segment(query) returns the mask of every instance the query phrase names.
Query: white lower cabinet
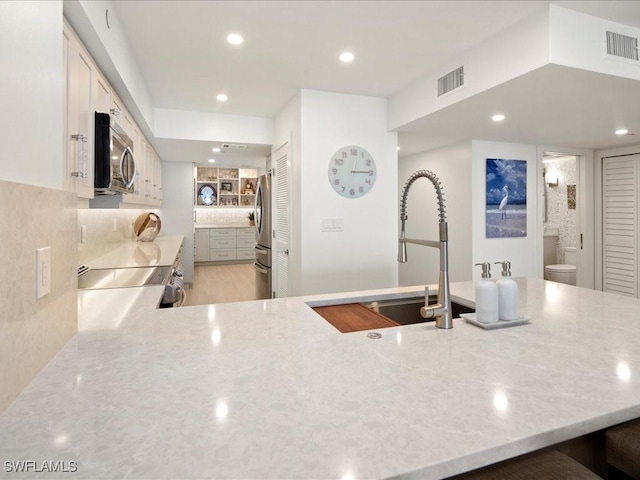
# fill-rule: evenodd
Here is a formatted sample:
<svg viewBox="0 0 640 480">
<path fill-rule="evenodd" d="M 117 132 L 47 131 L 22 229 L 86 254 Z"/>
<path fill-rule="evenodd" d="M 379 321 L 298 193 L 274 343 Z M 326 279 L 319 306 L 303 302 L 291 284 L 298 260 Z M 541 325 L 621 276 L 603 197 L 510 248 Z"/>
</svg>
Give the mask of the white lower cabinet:
<svg viewBox="0 0 640 480">
<path fill-rule="evenodd" d="M 209 261 L 209 229 L 197 229 L 195 232 L 195 249 L 194 262 L 202 262 Z"/>
<path fill-rule="evenodd" d="M 236 251 L 237 259 L 249 260 L 253 260 L 255 257 L 254 249 L 255 241 L 255 228 L 237 228 L 237 234 Z"/>
<path fill-rule="evenodd" d="M 240 260 L 252 260 L 254 257 L 254 249 L 253 251 L 255 233 L 253 228 L 250 227 L 246 228 L 223 228 L 197 229 L 196 232 L 195 262 L 222 262 Z"/>
</svg>

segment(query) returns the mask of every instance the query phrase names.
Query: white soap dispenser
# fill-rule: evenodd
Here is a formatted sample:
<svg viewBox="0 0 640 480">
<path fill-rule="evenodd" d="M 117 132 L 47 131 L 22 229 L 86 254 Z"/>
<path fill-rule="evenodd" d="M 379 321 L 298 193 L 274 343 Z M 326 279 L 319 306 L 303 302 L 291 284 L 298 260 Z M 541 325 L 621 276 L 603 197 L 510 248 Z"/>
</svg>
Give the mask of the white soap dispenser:
<svg viewBox="0 0 640 480">
<path fill-rule="evenodd" d="M 489 262 L 474 264 L 477 266 L 482 266 L 482 279 L 475 284 L 475 298 L 476 320 L 483 323 L 494 323 L 499 320 L 498 303 L 498 289 L 496 284 L 491 280 L 490 267 Z"/>
<path fill-rule="evenodd" d="M 512 321 L 518 319 L 518 287 L 516 282 L 511 278 L 510 265 L 510 261 L 494 262 L 502 265 L 502 277 L 496 282 L 498 289 L 499 315 L 499 320 Z"/>
</svg>

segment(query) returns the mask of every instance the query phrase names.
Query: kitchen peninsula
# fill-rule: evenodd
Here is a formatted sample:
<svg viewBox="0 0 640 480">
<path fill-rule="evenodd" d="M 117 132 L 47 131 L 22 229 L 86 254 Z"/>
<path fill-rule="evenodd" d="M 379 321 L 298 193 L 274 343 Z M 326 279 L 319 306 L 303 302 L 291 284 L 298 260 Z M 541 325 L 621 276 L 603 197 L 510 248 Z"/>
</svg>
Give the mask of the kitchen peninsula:
<svg viewBox="0 0 640 480">
<path fill-rule="evenodd" d="M 520 287 L 520 310 L 532 318 L 530 324 L 488 331 L 455 318 L 453 330 L 439 330 L 431 323 L 379 329 L 382 338 L 370 339 L 366 331 L 342 334 L 314 312 L 312 306 L 412 296 L 422 289 L 414 287 L 158 310 L 140 307 L 123 314 L 122 318 L 80 331 L 43 370 L 0 417 L 0 457 L 3 462 L 24 460 L 76 462 L 75 478 L 407 478 L 436 479 L 464 472 L 640 417 L 640 300 L 534 279 L 517 279 Z M 451 283 L 454 301 L 473 305 L 473 282 Z M 25 476 L 3 470 L 0 478 Z M 62 472 L 46 478 L 69 476 Z"/>
</svg>

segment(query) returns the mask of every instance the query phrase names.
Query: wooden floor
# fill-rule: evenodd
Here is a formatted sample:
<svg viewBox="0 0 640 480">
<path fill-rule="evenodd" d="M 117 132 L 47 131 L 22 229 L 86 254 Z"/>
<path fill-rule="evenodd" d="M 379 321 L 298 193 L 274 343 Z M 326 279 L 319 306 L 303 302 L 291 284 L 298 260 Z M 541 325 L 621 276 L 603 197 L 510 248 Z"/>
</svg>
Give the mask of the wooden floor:
<svg viewBox="0 0 640 480">
<path fill-rule="evenodd" d="M 194 278 L 191 289 L 186 290 L 187 298 L 184 306 L 188 306 L 219 303 L 227 303 L 251 300 L 255 300 L 255 277 L 253 263 L 245 263 L 247 264 L 215 265 L 194 266 Z"/>
</svg>

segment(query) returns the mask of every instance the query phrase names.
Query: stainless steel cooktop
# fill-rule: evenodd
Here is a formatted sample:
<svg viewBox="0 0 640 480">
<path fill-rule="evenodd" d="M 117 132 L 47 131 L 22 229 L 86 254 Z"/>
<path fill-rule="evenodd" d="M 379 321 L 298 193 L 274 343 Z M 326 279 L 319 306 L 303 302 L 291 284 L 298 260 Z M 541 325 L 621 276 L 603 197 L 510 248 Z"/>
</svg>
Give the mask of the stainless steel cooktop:
<svg viewBox="0 0 640 480">
<path fill-rule="evenodd" d="M 78 289 L 95 289 L 118 288 L 135 287 L 147 285 L 161 285 L 167 283 L 171 273 L 172 266 L 159 266 L 157 267 L 144 267 L 101 269 L 89 270 L 82 274 L 78 278 Z"/>
</svg>

